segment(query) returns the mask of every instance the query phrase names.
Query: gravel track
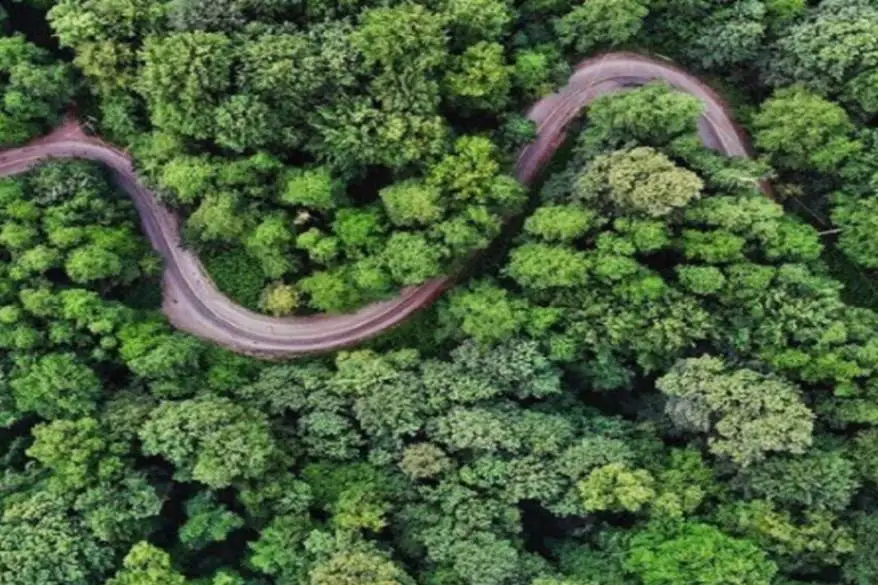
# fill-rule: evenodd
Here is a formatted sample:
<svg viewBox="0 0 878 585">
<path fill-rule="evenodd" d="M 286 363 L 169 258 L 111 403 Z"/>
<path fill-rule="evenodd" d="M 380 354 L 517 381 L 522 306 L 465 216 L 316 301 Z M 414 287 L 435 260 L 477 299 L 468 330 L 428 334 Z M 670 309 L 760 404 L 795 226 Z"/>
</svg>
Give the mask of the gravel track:
<svg viewBox="0 0 878 585">
<path fill-rule="evenodd" d="M 20 174 L 47 158 L 81 158 L 99 162 L 112 169 L 119 186 L 131 196 L 140 216 L 143 229 L 153 248 L 164 258 L 163 311 L 175 327 L 240 353 L 267 358 L 282 358 L 329 351 L 357 344 L 399 324 L 419 310 L 432 304 L 454 282 L 452 277 L 437 278 L 418 286 L 404 289 L 392 299 L 371 304 L 347 314 L 276 318 L 256 313 L 237 305 L 216 288 L 196 255 L 182 247 L 179 218 L 161 204 L 139 179 L 128 154 L 94 137 L 87 136 L 75 122 L 67 122 L 49 135 L 23 147 L 0 151 L 0 176 Z M 669 63 L 637 54 L 616 52 L 587 59 L 579 64 L 563 89 L 538 101 L 527 115 L 538 124 L 538 138 L 519 155 L 515 170 L 516 177 L 525 184 L 532 183 L 564 140 L 566 126 L 597 97 L 636 87 L 654 80 L 664 80 L 676 88 L 699 98 L 705 105 L 705 113 L 699 121 L 699 135 L 707 146 L 729 156 L 749 156 L 748 139 L 734 122 L 724 101 L 703 82 Z M 770 194 L 766 183 L 762 190 Z"/>
</svg>

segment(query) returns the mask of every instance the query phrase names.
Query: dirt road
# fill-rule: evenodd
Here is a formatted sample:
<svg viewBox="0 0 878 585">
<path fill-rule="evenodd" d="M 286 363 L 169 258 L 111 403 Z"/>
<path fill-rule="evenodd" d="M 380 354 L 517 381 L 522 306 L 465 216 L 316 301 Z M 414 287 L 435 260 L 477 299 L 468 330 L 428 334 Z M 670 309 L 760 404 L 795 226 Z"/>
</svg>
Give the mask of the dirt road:
<svg viewBox="0 0 878 585">
<path fill-rule="evenodd" d="M 422 285 L 405 289 L 392 299 L 371 304 L 349 314 L 278 318 L 255 313 L 236 304 L 217 290 L 197 257 L 181 245 L 179 218 L 160 203 L 140 181 L 127 154 L 96 138 L 86 136 L 75 123 L 67 123 L 51 134 L 24 147 L 0 152 L 0 177 L 21 173 L 47 158 L 83 158 L 103 163 L 114 171 L 119 184 L 132 198 L 140 215 L 143 228 L 153 247 L 164 258 L 163 311 L 175 327 L 226 347 L 237 352 L 261 357 L 280 358 L 327 351 L 353 345 L 401 323 L 418 310 L 430 305 L 453 282 L 450 277 L 431 280 Z M 705 113 L 699 122 L 699 133 L 707 146 L 730 156 L 748 156 L 747 139 L 732 120 L 724 101 L 702 82 L 668 63 L 631 53 L 610 53 L 580 62 L 565 88 L 536 102 L 527 115 L 538 124 L 538 138 L 521 153 L 516 165 L 515 174 L 525 184 L 532 182 L 562 143 L 567 125 L 589 104 L 598 97 L 660 79 L 704 101 Z"/>
</svg>

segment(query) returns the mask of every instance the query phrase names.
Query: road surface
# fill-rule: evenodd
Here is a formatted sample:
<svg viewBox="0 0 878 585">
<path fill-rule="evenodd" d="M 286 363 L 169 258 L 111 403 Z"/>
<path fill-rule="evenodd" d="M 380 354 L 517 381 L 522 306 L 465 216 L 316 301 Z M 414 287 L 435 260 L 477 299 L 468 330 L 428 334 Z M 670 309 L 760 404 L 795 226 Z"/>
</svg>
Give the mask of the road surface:
<svg viewBox="0 0 878 585">
<path fill-rule="evenodd" d="M 139 213 L 144 231 L 152 246 L 164 258 L 163 311 L 175 327 L 240 353 L 267 358 L 282 358 L 328 351 L 354 345 L 399 324 L 421 309 L 428 306 L 453 284 L 453 276 L 434 279 L 419 286 L 406 288 L 392 299 L 374 303 L 348 314 L 277 318 L 259 314 L 241 307 L 217 290 L 197 256 L 182 246 L 179 218 L 162 205 L 138 178 L 128 154 L 94 137 L 87 136 L 75 122 L 69 122 L 50 134 L 24 147 L 0 151 L 0 177 L 22 173 L 47 158 L 83 158 L 103 163 L 113 171 L 120 187 L 131 196 Z M 733 121 L 725 102 L 704 83 L 669 63 L 635 54 L 616 52 L 588 59 L 578 65 L 565 88 L 540 100 L 530 110 L 528 116 L 537 123 L 538 138 L 521 152 L 514 173 L 525 184 L 531 183 L 563 142 L 567 125 L 597 97 L 639 86 L 654 80 L 664 80 L 676 88 L 699 98 L 705 105 L 705 112 L 699 122 L 699 133 L 706 146 L 730 156 L 748 156 L 748 140 Z"/>
</svg>

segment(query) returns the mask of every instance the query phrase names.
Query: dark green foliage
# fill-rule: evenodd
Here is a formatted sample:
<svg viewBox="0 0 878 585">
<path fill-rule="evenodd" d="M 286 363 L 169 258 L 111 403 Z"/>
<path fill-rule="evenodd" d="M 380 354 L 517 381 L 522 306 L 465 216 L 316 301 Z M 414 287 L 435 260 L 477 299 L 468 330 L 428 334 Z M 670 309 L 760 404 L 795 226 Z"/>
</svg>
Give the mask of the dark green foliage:
<svg viewBox="0 0 878 585">
<path fill-rule="evenodd" d="M 27 41 L 22 33 L 0 38 L 0 67 L 2 99 L 0 103 L 0 143 L 7 145 L 18 144 L 44 132 L 60 120 L 64 108 L 68 106 L 76 90 L 72 69 L 66 64 L 55 60 L 49 52 Z"/>
<path fill-rule="evenodd" d="M 260 297 L 265 281 L 265 277 L 258 264 L 244 249 L 237 248 L 229 250 L 222 250 L 205 255 L 203 259 L 205 266 L 218 288 L 236 302 L 250 308 L 258 307 Z"/>
</svg>

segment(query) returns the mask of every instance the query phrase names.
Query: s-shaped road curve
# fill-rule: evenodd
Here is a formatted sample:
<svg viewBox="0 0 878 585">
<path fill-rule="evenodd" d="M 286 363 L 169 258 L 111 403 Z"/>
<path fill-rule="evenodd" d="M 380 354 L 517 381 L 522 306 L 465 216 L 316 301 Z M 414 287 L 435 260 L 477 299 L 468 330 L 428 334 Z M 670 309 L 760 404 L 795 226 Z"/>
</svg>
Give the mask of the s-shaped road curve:
<svg viewBox="0 0 878 585">
<path fill-rule="evenodd" d="M 138 178 L 129 155 L 97 138 L 87 136 L 76 123 L 67 123 L 51 134 L 24 147 L 0 151 L 0 177 L 19 174 L 48 158 L 83 158 L 103 163 L 113 171 L 119 186 L 132 197 L 151 245 L 164 258 L 163 311 L 175 327 L 240 353 L 267 358 L 280 358 L 328 351 L 353 345 L 401 323 L 420 309 L 429 305 L 454 282 L 451 276 L 431 280 L 419 286 L 406 288 L 392 299 L 374 303 L 348 314 L 277 318 L 255 313 L 236 304 L 218 291 L 196 255 L 182 246 L 179 218 L 162 205 Z M 564 140 L 567 126 L 583 108 L 602 95 L 622 91 L 656 80 L 663 80 L 679 90 L 697 96 L 706 107 L 699 123 L 699 135 L 707 146 L 729 156 L 748 156 L 747 139 L 732 120 L 725 102 L 704 83 L 669 63 L 632 53 L 616 52 L 587 59 L 577 66 L 566 87 L 542 99 L 531 108 L 528 117 L 537 123 L 537 139 L 521 152 L 514 173 L 525 184 L 531 184 Z"/>
</svg>

